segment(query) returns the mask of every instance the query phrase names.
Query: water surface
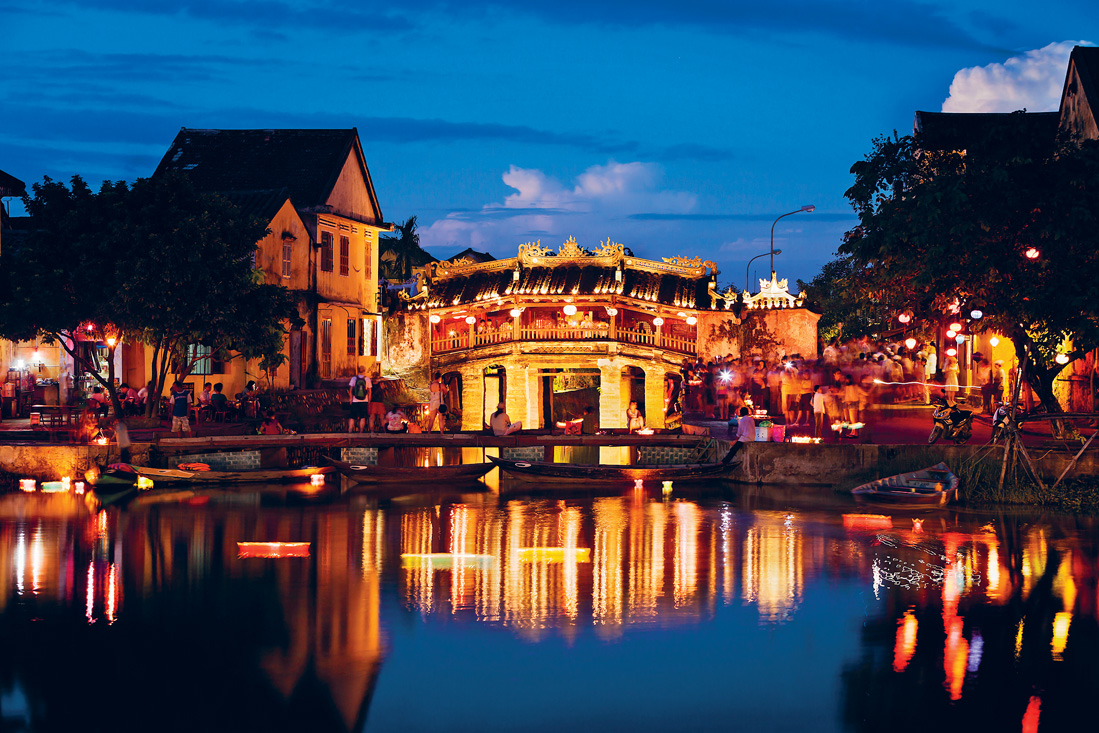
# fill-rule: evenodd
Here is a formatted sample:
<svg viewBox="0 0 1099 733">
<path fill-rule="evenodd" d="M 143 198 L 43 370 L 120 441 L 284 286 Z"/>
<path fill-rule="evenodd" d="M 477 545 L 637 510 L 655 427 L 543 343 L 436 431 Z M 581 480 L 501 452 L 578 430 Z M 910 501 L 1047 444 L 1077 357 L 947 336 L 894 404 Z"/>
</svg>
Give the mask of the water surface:
<svg viewBox="0 0 1099 733">
<path fill-rule="evenodd" d="M 841 495 L 795 490 L 627 490 L 614 496 L 552 495 L 437 487 L 425 496 L 377 496 L 343 489 L 297 487 L 244 493 L 186 492 L 103 510 L 67 494 L 0 496 L 0 728 L 6 730 L 335 730 L 814 730 L 1072 730 L 1088 725 L 1099 676 L 1096 601 L 1099 542 L 1095 520 L 1035 513 L 952 510 L 913 516 L 867 514 Z M 306 558 L 296 546 L 242 549 L 238 542 L 309 542 Z"/>
</svg>

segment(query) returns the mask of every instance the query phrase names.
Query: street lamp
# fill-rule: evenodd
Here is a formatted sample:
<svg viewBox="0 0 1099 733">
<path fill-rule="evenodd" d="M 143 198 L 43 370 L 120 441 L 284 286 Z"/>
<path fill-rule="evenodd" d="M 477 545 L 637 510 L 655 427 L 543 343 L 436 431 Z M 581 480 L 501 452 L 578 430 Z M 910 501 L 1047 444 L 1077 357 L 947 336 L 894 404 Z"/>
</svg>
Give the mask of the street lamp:
<svg viewBox="0 0 1099 733">
<path fill-rule="evenodd" d="M 774 272 L 773 255 L 781 253 L 775 251 L 773 246 L 774 230 L 775 226 L 780 219 L 794 214 L 803 212 L 810 213 L 815 211 L 815 205 L 805 205 L 794 211 L 779 216 L 773 223 L 771 229 L 770 241 L 771 259 L 770 261 L 772 274 Z"/>
<path fill-rule="evenodd" d="M 772 264 L 773 262 L 773 255 L 777 254 L 781 254 L 782 250 L 772 250 L 768 253 L 764 253 L 750 259 L 746 268 L 746 284 L 745 293 L 750 292 L 749 287 L 750 283 L 749 276 L 750 267 L 751 263 L 760 258 L 769 254 L 772 256 Z"/>
</svg>

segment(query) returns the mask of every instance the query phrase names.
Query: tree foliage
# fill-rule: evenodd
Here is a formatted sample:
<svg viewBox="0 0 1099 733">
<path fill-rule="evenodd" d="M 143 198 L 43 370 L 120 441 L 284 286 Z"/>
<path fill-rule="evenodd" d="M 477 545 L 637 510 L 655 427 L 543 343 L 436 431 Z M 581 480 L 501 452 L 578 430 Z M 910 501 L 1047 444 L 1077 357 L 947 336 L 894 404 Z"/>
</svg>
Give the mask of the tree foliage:
<svg viewBox="0 0 1099 733">
<path fill-rule="evenodd" d="M 411 215 L 405 222 L 396 225 L 396 235 L 381 235 L 379 254 L 382 277 L 392 281 L 405 281 L 411 278 L 413 268 L 422 266 L 436 259 L 420 247 L 417 218 Z"/>
<path fill-rule="evenodd" d="M 116 333 L 122 341 L 140 341 L 152 348 L 153 395 L 162 393 L 170 369 L 180 378 L 188 375 L 199 355 L 186 355 L 189 344 L 201 344 L 216 352 L 234 352 L 239 358 L 258 358 L 267 366 L 280 363 L 286 325 L 300 323 L 292 296 L 284 287 L 264 284 L 254 271 L 253 258 L 257 242 L 266 234 L 264 221 L 242 215 L 239 209 L 220 196 L 197 193 L 183 176 L 171 174 L 153 179 L 140 179 L 132 185 L 107 182 L 95 193 L 77 175 L 68 186 L 46 178 L 24 200 L 31 221 L 29 235 L 20 247 L 4 247 L 2 274 L 11 297 L 0 303 L 0 334 L 10 338 L 44 337 L 59 341 L 74 358 L 80 359 L 68 335 L 84 323 L 95 324 L 96 331 Z M 119 408 L 113 380 L 97 377 Z M 149 400 L 150 412 L 157 401 Z"/>
<path fill-rule="evenodd" d="M 895 311 L 911 310 L 917 320 L 935 323 L 956 306 L 963 316 L 976 307 L 986 315 L 972 326 L 980 330 L 995 330 L 1012 339 L 1019 353 L 1030 350 L 1029 382 L 1048 410 L 1058 410 L 1051 383 L 1062 368 L 1053 358 L 1070 346 L 1075 357 L 1099 345 L 1099 221 L 1099 142 L 1067 143 L 1042 154 L 1039 146 L 1026 147 L 986 140 L 979 150 L 952 152 L 920 151 L 917 139 L 895 136 L 875 140 L 871 154 L 851 167 L 856 182 L 846 193 L 860 220 L 846 235 L 839 254 L 849 257 L 863 288 Z"/>
<path fill-rule="evenodd" d="M 862 284 L 851 258 L 847 256 L 837 258 L 825 264 L 820 272 L 808 283 L 798 280 L 799 291 L 805 295 L 807 306 L 822 314 L 818 324 L 818 332 L 824 343 L 836 338 L 849 339 L 880 332 L 886 308 L 861 290 Z"/>
</svg>

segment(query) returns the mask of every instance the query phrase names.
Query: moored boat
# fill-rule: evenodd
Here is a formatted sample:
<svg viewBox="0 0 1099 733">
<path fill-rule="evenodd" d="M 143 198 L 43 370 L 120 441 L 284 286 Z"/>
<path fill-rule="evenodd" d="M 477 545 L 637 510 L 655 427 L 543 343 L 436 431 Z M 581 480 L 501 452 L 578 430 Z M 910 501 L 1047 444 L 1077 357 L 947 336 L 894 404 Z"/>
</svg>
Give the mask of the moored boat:
<svg viewBox="0 0 1099 733">
<path fill-rule="evenodd" d="M 925 469 L 901 474 L 876 480 L 859 486 L 851 490 L 856 502 L 902 507 L 927 508 L 943 506 L 957 498 L 959 480 L 943 462 Z"/>
<path fill-rule="evenodd" d="M 178 469 L 167 469 L 133 466 L 138 475 L 152 480 L 156 486 L 233 483 L 279 483 L 299 481 L 309 481 L 312 476 L 331 472 L 335 469 L 327 466 L 292 469 L 267 469 L 232 471 L 190 471 Z"/>
<path fill-rule="evenodd" d="M 326 458 L 338 472 L 352 480 L 360 483 L 381 484 L 413 484 L 427 482 L 468 482 L 477 480 L 495 467 L 490 463 L 474 463 L 437 466 L 365 466 Z"/>
<path fill-rule="evenodd" d="M 549 484 L 565 484 L 576 487 L 595 485 L 622 485 L 639 481 L 691 481 L 724 478 L 737 468 L 740 463 L 727 463 L 616 465 L 597 464 L 593 465 L 529 461 L 518 461 L 489 456 L 490 460 L 508 474 L 527 481 Z"/>
</svg>

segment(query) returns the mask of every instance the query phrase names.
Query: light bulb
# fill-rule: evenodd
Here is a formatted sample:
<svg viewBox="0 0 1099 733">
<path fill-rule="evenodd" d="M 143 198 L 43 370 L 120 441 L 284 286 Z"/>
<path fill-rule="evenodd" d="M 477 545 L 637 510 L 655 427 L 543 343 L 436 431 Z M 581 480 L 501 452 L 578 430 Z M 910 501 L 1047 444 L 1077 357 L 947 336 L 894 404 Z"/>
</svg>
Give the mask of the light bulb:
<svg viewBox="0 0 1099 733">
<path fill-rule="evenodd" d="M 564 306 L 563 309 L 564 314 L 570 316 L 577 314 L 577 306 L 570 304 Z"/>
<path fill-rule="evenodd" d="M 654 318 L 653 320 L 653 324 L 658 327 L 662 326 L 664 322 L 663 318 L 659 317 Z"/>
<path fill-rule="evenodd" d="M 999 343 L 1000 341 L 998 337 L 994 336 L 990 338 L 989 342 L 992 347 L 996 347 Z"/>
</svg>

